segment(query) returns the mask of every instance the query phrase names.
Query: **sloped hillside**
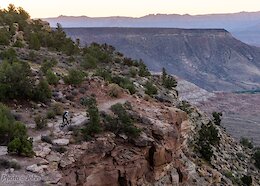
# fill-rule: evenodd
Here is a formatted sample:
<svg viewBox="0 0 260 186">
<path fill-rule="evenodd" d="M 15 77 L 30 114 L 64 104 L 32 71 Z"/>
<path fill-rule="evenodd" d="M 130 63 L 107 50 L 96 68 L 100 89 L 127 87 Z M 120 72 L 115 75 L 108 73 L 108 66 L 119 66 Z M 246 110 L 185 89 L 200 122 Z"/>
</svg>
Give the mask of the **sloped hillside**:
<svg viewBox="0 0 260 186">
<path fill-rule="evenodd" d="M 154 71 L 161 71 L 161 67 L 165 67 L 169 72 L 195 84 L 202 88 L 211 91 L 213 90 L 228 91 L 248 89 L 255 89 L 260 87 L 260 49 L 245 44 L 232 37 L 231 34 L 224 30 L 219 29 L 174 29 L 152 28 L 70 28 L 65 30 L 67 34 L 73 38 L 79 38 L 83 44 L 94 42 L 111 44 L 128 56 L 138 59 L 143 59 L 150 69 Z"/>
<path fill-rule="evenodd" d="M 59 46 L 72 46 L 76 51 L 72 53 L 47 46 L 40 42 L 40 47 L 34 50 L 30 48 L 30 41 L 21 39 L 23 46 L 16 47 L 11 40 L 0 48 L 0 156 L 1 185 L 93 185 L 97 186 L 110 185 L 208 185 L 260 185 L 259 174 L 260 163 L 259 150 L 243 147 L 227 134 L 220 125 L 220 118 L 209 118 L 187 102 L 180 101 L 176 88 L 178 81 L 164 69 L 160 75 L 151 75 L 146 66 L 141 60 L 133 60 L 126 57 L 112 46 L 105 44 L 100 45 L 95 43 L 82 48 L 65 36 L 61 26 L 57 30 L 43 29 L 48 33 L 46 37 L 52 40 L 54 35 L 60 35 Z M 64 126 L 63 115 L 64 111 L 69 111 L 68 123 Z M 3 10 L 5 15 L 15 11 L 17 16 L 17 9 Z M 33 33 L 31 29 L 27 32 Z"/>
</svg>

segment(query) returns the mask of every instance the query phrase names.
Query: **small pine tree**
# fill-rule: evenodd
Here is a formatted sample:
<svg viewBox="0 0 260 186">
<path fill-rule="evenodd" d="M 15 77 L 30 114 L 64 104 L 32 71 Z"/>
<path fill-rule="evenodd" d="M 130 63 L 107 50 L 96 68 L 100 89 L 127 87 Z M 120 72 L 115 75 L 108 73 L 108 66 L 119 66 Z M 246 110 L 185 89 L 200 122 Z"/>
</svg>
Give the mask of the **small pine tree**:
<svg viewBox="0 0 260 186">
<path fill-rule="evenodd" d="M 31 36 L 29 40 L 29 47 L 30 49 L 39 50 L 41 46 L 40 41 L 37 35 L 35 34 L 31 34 Z"/>
<path fill-rule="evenodd" d="M 217 125 L 219 126 L 221 124 L 221 120 L 222 114 L 221 112 L 213 112 L 212 114 L 213 118 L 213 122 Z"/>
</svg>

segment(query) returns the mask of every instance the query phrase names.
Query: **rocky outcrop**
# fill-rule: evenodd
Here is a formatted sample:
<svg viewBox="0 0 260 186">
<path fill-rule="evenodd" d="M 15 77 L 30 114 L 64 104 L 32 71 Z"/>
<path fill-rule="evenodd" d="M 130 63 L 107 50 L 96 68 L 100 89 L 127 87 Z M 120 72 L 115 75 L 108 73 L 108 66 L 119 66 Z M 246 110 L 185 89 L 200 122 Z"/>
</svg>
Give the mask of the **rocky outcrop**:
<svg viewBox="0 0 260 186">
<path fill-rule="evenodd" d="M 194 172 L 194 166 L 184 161 L 185 157 L 182 150 L 186 148 L 186 135 L 189 130 L 189 122 L 186 113 L 180 110 L 172 108 L 162 108 L 158 114 L 166 114 L 168 119 L 164 121 L 155 118 L 154 115 L 150 115 L 149 120 L 151 120 L 150 125 L 138 123 L 144 127 L 140 137 L 134 140 L 133 144 L 127 144 L 124 140 L 117 138 L 113 134 L 109 133 L 104 134 L 96 139 L 95 141 L 86 143 L 84 149 L 86 149 L 83 155 L 72 164 L 63 168 L 62 167 L 63 174 L 62 183 L 74 185 L 76 184 L 89 185 L 139 185 L 148 184 L 163 185 L 168 184 L 173 185 L 177 185 L 181 182 L 188 182 L 191 173 Z"/>
</svg>

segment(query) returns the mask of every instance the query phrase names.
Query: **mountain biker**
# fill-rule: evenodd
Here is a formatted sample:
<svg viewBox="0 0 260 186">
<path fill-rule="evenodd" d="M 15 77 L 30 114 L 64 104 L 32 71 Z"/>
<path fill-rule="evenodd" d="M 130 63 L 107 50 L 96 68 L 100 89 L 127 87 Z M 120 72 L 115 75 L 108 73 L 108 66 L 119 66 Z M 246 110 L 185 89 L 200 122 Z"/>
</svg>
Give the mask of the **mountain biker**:
<svg viewBox="0 0 260 186">
<path fill-rule="evenodd" d="M 65 111 L 63 115 L 63 124 L 65 125 L 67 125 L 65 124 L 69 125 L 69 120 L 68 122 L 69 115 L 69 111 Z M 66 124 L 65 123 L 66 120 Z"/>
</svg>

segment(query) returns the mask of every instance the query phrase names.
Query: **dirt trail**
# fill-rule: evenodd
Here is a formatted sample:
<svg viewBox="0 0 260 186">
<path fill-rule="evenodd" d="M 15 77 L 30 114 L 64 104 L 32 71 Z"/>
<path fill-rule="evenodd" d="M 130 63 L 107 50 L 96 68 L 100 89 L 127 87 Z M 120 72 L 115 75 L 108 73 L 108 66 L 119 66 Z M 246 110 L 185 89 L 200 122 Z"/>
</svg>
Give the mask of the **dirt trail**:
<svg viewBox="0 0 260 186">
<path fill-rule="evenodd" d="M 109 110 L 112 105 L 119 103 L 124 104 L 127 100 L 128 102 L 129 98 L 121 98 L 119 99 L 113 100 L 102 103 L 98 105 L 99 110 L 101 111 L 105 111 L 105 112 Z"/>
</svg>

